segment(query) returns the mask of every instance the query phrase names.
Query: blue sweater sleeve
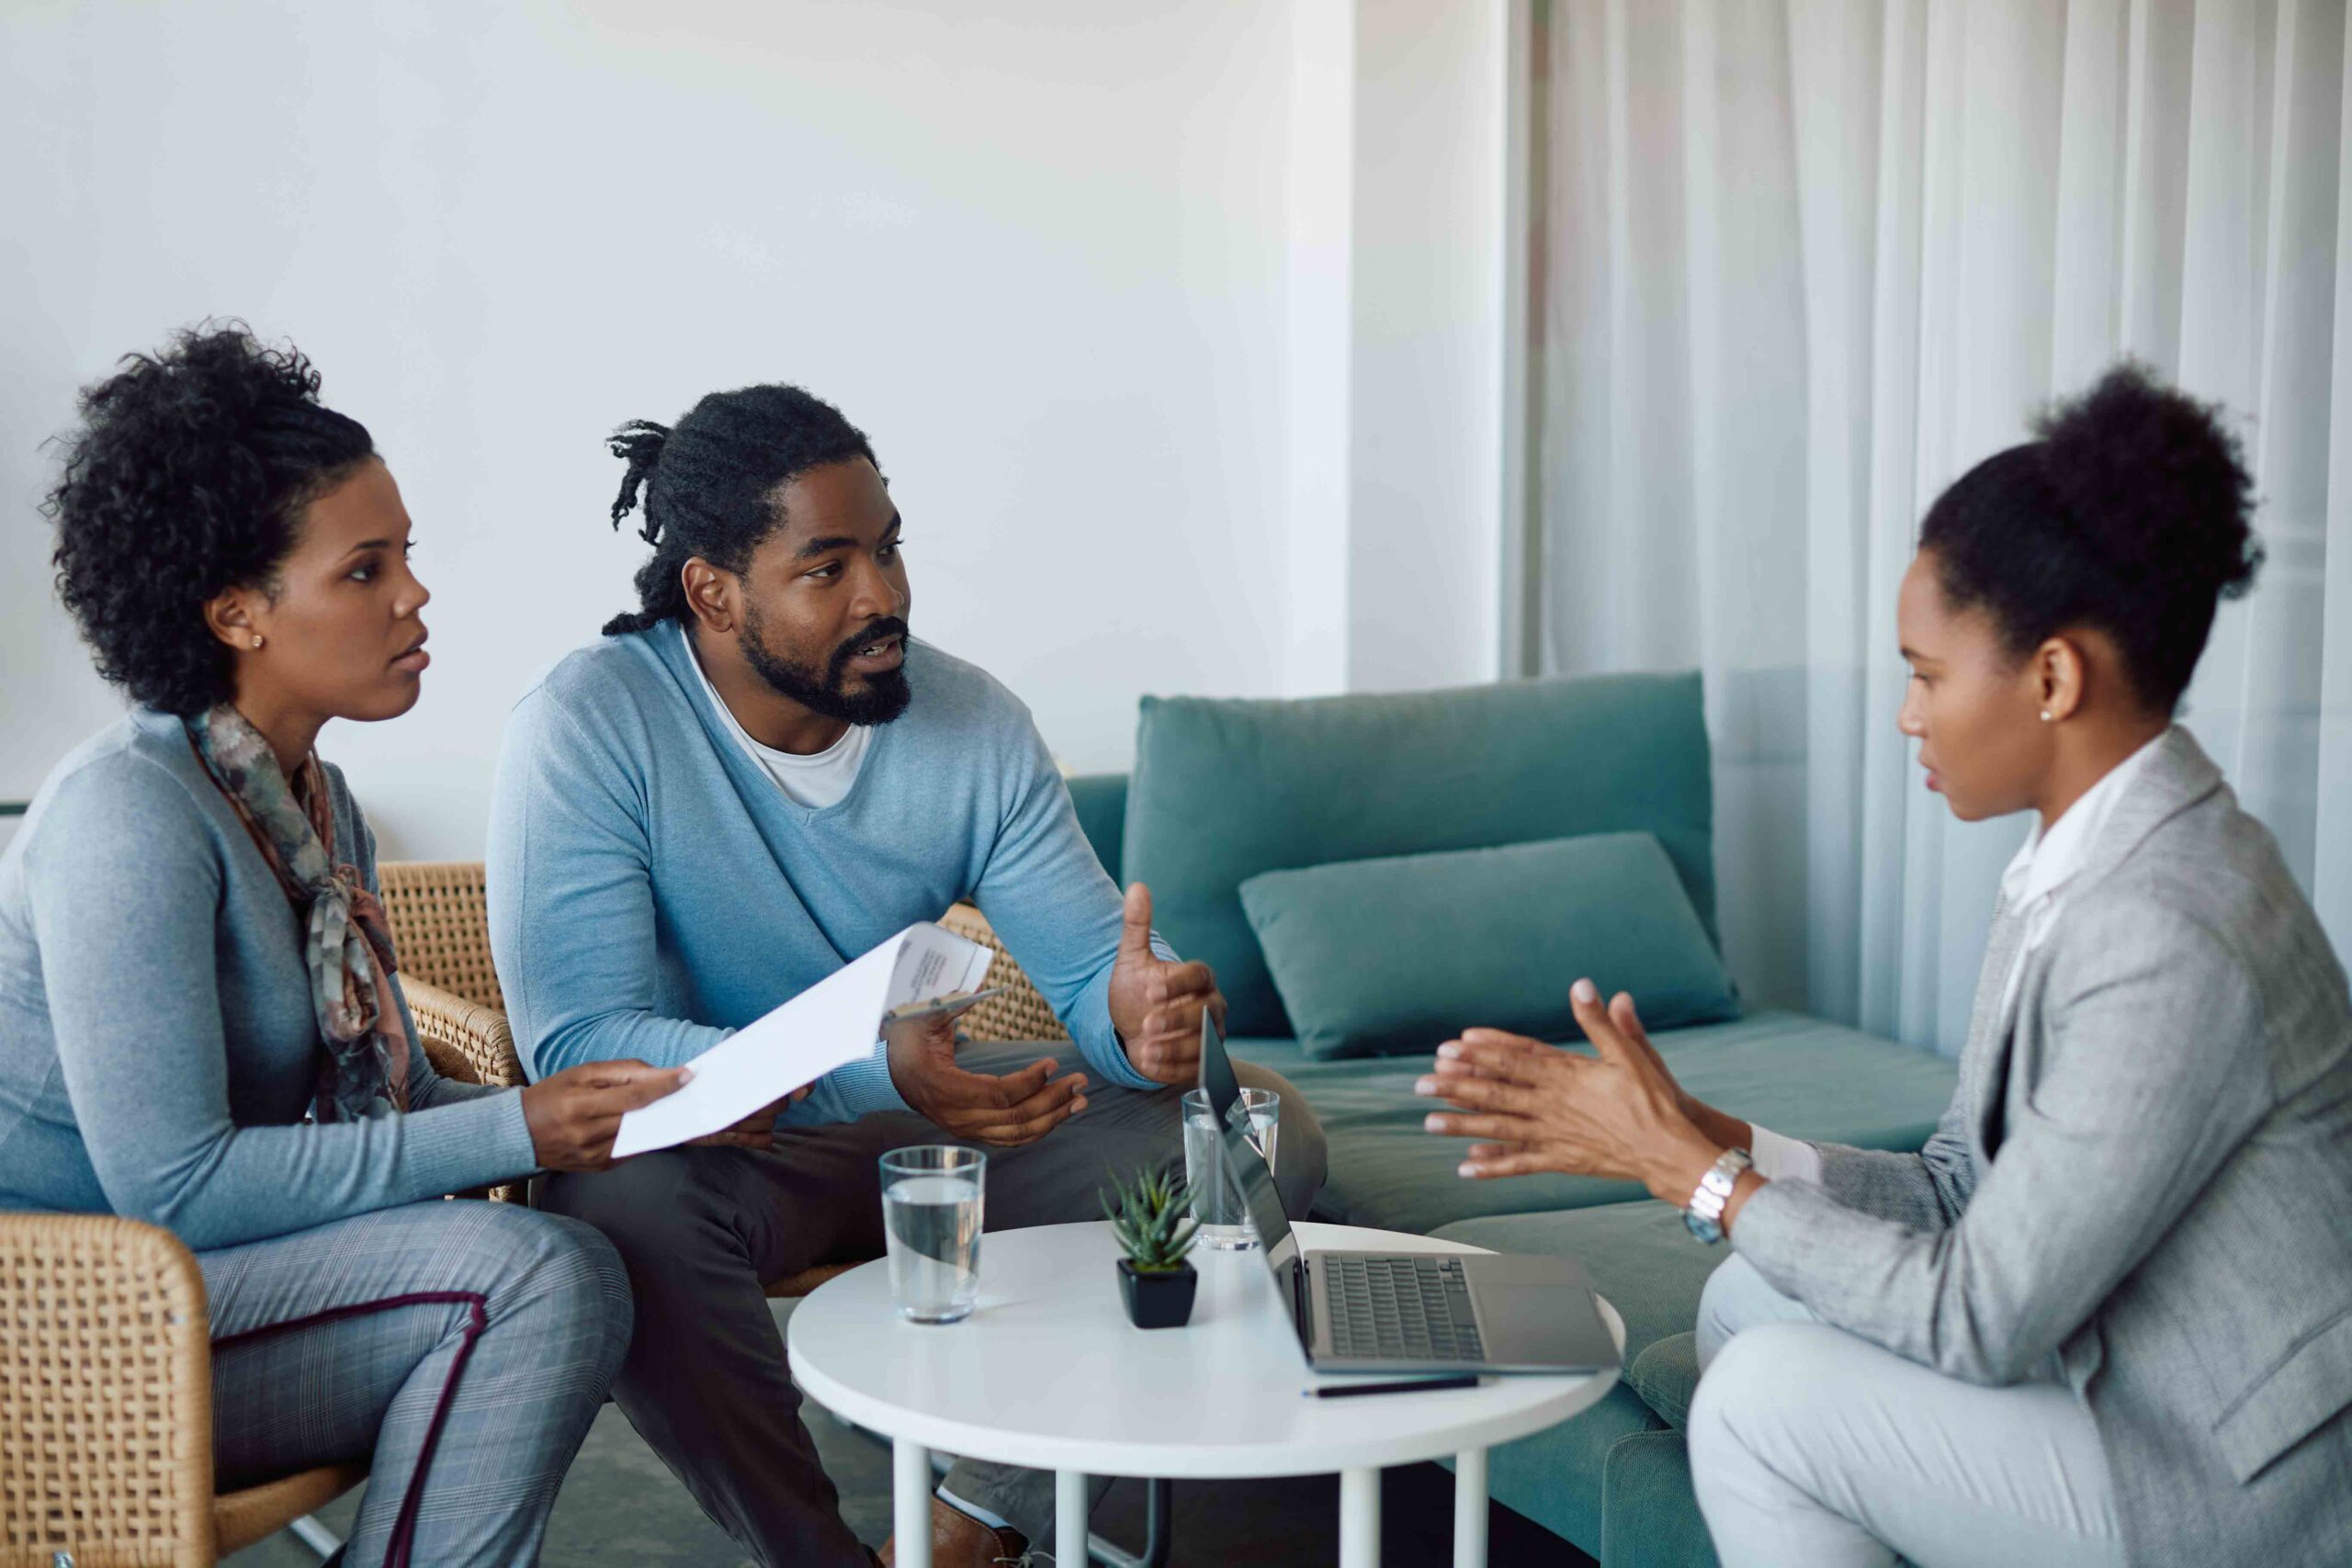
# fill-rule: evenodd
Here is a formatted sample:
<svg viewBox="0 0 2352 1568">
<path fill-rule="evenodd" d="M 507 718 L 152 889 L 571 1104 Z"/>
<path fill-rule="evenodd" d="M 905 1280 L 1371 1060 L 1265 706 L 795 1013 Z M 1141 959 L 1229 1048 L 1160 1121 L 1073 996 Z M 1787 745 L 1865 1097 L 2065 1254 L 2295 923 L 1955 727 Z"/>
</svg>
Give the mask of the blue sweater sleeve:
<svg viewBox="0 0 2352 1568">
<path fill-rule="evenodd" d="M 488 853 L 488 887 L 492 945 L 523 1067 L 535 1079 L 582 1063 L 636 1058 L 658 1066 L 682 1066 L 727 1037 L 728 1029 L 664 1015 L 656 1009 L 660 953 L 646 800 L 640 781 L 617 750 L 581 725 L 544 685 L 525 695 L 509 719 L 495 783 Z M 905 1109 L 878 1053 L 835 1071 L 785 1118 L 794 1123 L 852 1120 L 868 1111 Z"/>
<path fill-rule="evenodd" d="M 1002 821 L 984 864 L 973 899 L 1071 1034 L 1087 1062 L 1109 1083 L 1147 1090 L 1159 1087 L 1135 1068 L 1114 1028 L 1108 1009 L 1110 982 L 1123 923 L 1121 891 L 1104 871 L 1080 828 L 1066 784 L 1023 709 L 1022 745 L 1008 765 Z M 1153 946 L 1163 957 L 1173 955 L 1155 931 Z"/>
<path fill-rule="evenodd" d="M 175 782 L 141 780 L 133 760 L 85 771 L 53 799 L 26 855 L 31 910 L 58 1057 L 77 1127 L 107 1201 L 117 1213 L 162 1224 L 199 1250 L 261 1239 L 526 1173 L 535 1164 L 518 1096 L 493 1096 L 359 1122 L 239 1126 L 230 1115 L 229 1061 L 236 1043 L 225 1036 L 215 953 L 224 880 L 206 828 Z"/>
<path fill-rule="evenodd" d="M 524 696 L 509 719 L 494 784 L 486 872 L 493 953 L 523 1067 L 534 1080 L 584 1063 L 634 1058 L 662 1067 L 682 1066 L 726 1037 L 726 1030 L 655 1012 L 657 942 L 645 803 L 616 756 L 599 747 L 542 687 Z"/>
</svg>

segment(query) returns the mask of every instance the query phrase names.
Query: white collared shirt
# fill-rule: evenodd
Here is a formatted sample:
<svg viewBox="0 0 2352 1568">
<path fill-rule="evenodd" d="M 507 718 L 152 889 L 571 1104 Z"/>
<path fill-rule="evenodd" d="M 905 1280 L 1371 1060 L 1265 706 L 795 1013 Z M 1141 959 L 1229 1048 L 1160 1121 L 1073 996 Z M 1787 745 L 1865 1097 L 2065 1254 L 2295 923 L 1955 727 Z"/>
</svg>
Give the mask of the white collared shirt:
<svg viewBox="0 0 2352 1568">
<path fill-rule="evenodd" d="M 2000 1011 L 2006 1014 L 2016 996 L 2028 956 L 2044 942 L 2064 908 L 2065 892 L 2088 862 L 2098 840 L 2117 806 L 2143 771 L 2169 727 L 2098 780 L 2045 831 L 2038 821 L 2003 874 L 1999 893 L 2004 906 L 2019 913 L 2024 922 L 2021 939 L 2005 981 Z M 1815 1146 L 1753 1125 L 1751 1154 L 1757 1172 L 1768 1179 L 1820 1180 L 1821 1161 Z"/>
<path fill-rule="evenodd" d="M 2038 822 L 2002 875 L 2001 901 L 2022 917 L 2024 925 L 2018 950 L 2006 980 L 2001 1010 L 2006 1014 L 2019 986 L 2027 956 L 2041 945 L 2055 924 L 2067 888 L 2088 862 L 2098 840 L 2116 807 L 2144 769 L 2166 728 L 2097 781 L 2045 832 Z"/>
</svg>

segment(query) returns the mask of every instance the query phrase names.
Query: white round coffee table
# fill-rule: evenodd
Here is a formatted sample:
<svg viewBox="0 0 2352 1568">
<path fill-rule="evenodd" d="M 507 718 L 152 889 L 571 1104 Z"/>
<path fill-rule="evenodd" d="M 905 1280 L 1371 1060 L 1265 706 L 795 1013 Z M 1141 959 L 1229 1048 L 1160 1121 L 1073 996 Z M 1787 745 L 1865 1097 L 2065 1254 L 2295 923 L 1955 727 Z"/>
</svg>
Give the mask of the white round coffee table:
<svg viewBox="0 0 2352 1568">
<path fill-rule="evenodd" d="M 1309 1373 L 1284 1303 L 1260 1252 L 1194 1253 L 1201 1281 L 1191 1323 L 1182 1329 L 1138 1331 L 1125 1319 L 1114 1267 L 1118 1248 L 1107 1224 L 1099 1222 L 989 1233 L 983 1242 L 978 1306 L 963 1323 L 933 1327 L 903 1322 L 890 1304 L 887 1263 L 868 1263 L 829 1281 L 799 1303 L 788 1321 L 787 1349 L 794 1374 L 809 1395 L 845 1419 L 893 1438 L 897 1560 L 906 1568 L 930 1568 L 931 1450 L 1057 1472 L 1057 1539 L 1086 1539 L 1089 1476 L 1258 1478 L 1335 1472 L 1340 1476 L 1340 1568 L 1371 1568 L 1380 1557 L 1380 1468 L 1456 1455 L 1455 1565 L 1478 1568 L 1487 1561 L 1487 1450 L 1583 1412 L 1610 1390 L 1616 1373 L 1488 1379 L 1482 1387 L 1331 1400 L 1308 1396 L 1312 1386 L 1365 1381 Z M 1307 1249 L 1477 1251 L 1415 1235 L 1301 1223 L 1297 1236 Z M 1600 1307 L 1623 1349 L 1623 1321 L 1605 1300 Z"/>
</svg>

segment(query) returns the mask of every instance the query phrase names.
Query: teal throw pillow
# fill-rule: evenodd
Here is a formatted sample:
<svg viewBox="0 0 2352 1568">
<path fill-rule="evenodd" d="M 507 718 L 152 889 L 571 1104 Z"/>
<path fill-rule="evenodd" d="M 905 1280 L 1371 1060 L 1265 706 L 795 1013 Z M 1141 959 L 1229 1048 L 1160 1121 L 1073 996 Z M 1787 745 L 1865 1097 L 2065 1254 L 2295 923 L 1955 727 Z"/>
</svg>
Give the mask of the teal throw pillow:
<svg viewBox="0 0 2352 1568">
<path fill-rule="evenodd" d="M 1487 1025 L 1555 1042 L 1581 1038 L 1568 1001 L 1571 983 L 1588 976 L 1608 994 L 1629 990 L 1651 1030 L 1737 1017 L 1734 987 L 1671 862 L 1653 834 L 1623 831 L 1483 849 L 1355 861 L 1259 874 L 1240 884 L 1240 898 L 1302 1048 L 1316 1059 L 1428 1052 L 1465 1027 Z"/>
</svg>

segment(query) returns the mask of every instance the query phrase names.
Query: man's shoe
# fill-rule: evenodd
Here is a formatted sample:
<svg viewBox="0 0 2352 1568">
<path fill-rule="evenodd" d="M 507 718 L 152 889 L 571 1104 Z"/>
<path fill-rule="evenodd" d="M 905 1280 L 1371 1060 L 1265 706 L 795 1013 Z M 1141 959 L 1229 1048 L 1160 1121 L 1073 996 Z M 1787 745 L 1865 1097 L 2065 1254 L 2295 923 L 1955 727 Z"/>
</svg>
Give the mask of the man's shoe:
<svg viewBox="0 0 2352 1568">
<path fill-rule="evenodd" d="M 1026 1568 L 1031 1560 L 1025 1538 L 1013 1529 L 991 1528 L 935 1497 L 932 1506 L 933 1568 Z M 886 1568 L 896 1563 L 895 1538 L 881 1551 L 880 1559 Z"/>
</svg>

